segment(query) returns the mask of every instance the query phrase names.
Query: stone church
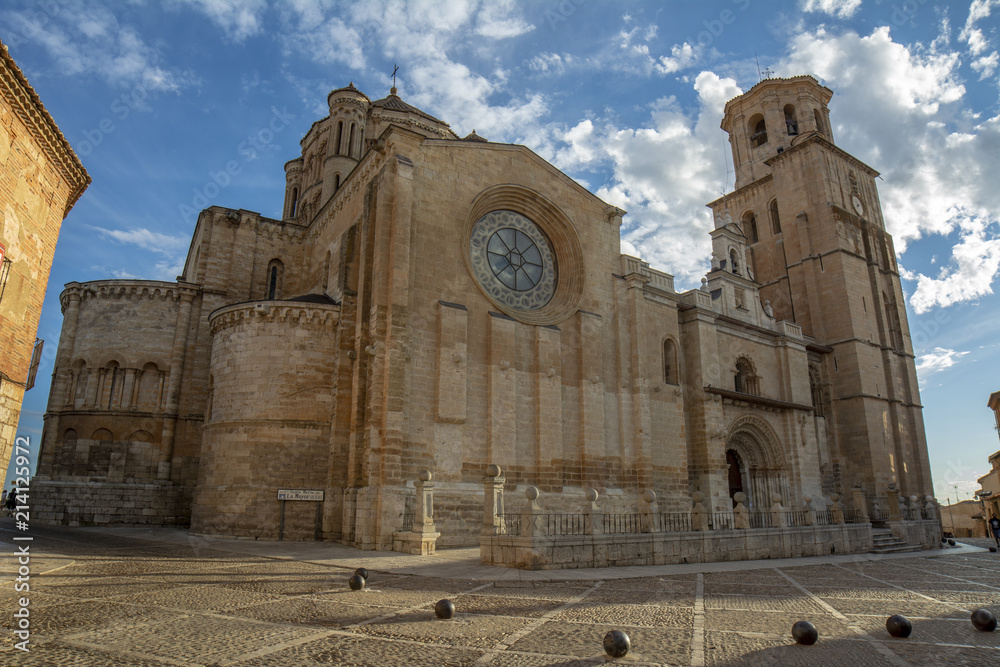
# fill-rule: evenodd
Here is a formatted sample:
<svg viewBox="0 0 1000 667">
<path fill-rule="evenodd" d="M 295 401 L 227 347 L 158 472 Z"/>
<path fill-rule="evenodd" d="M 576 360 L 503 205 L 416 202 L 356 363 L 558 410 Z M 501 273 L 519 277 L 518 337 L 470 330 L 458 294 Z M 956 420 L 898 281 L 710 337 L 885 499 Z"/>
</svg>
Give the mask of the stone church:
<svg viewBox="0 0 1000 667">
<path fill-rule="evenodd" d="M 692 492 L 703 491 L 712 510 L 727 511 L 739 490 L 760 508 L 777 492 L 788 507 L 801 507 L 805 497 L 886 500 L 889 487 L 919 497 L 933 493 L 913 356 L 895 254 L 883 220 L 872 168 L 836 147 L 829 117 L 831 91 L 809 76 L 764 80 L 726 105 L 722 126 L 730 138 L 737 176 L 735 191 L 713 202 L 712 268 L 698 289 L 676 292 L 672 276 L 619 251 L 623 211 L 606 203 L 524 146 L 490 142 L 474 133 L 461 138 L 444 122 L 404 102 L 395 92 L 374 102 L 352 85 L 329 93 L 329 116 L 316 121 L 301 141 L 302 154 L 286 163 L 283 216 L 272 220 L 251 211 L 212 207 L 200 213 L 183 273 L 176 281 L 106 280 L 68 284 L 60 299 L 64 314 L 36 484 L 38 519 L 74 524 L 189 524 L 193 533 L 268 539 L 326 539 L 369 549 L 389 549 L 414 501 L 414 483 L 424 468 L 434 473 L 438 546 L 476 545 L 483 516 L 483 477 L 490 463 L 503 467 L 509 491 L 531 484 L 544 492 L 549 512 L 579 506 L 588 488 L 597 488 L 608 511 L 633 512 L 640 494 L 653 489 L 663 511 L 688 511 Z M 291 489 L 306 501 L 278 500 Z"/>
</svg>

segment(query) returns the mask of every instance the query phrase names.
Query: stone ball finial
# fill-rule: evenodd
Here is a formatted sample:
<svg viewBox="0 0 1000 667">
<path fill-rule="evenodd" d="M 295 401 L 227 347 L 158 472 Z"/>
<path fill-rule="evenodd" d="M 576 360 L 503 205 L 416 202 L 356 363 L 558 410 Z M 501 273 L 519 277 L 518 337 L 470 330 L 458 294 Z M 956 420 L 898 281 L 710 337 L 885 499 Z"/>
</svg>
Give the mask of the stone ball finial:
<svg viewBox="0 0 1000 667">
<path fill-rule="evenodd" d="M 648 489 L 643 492 L 642 498 L 645 502 L 650 504 L 656 501 L 656 495 L 654 491 Z"/>
<path fill-rule="evenodd" d="M 489 477 L 493 477 L 495 478 L 501 476 L 502 472 L 501 467 L 495 464 L 490 464 L 487 468 L 486 475 Z"/>
<path fill-rule="evenodd" d="M 705 498 L 704 494 L 700 491 L 695 491 L 691 496 L 694 502 L 699 503 L 703 502 L 704 498 Z"/>
<path fill-rule="evenodd" d="M 418 474 L 419 479 L 424 482 L 429 482 L 432 478 L 432 474 L 430 470 L 426 469 L 421 469 Z"/>
<path fill-rule="evenodd" d="M 599 492 L 595 489 L 591 488 L 586 491 L 586 497 L 588 501 L 592 502 L 596 502 L 599 496 Z"/>
<path fill-rule="evenodd" d="M 928 494 L 928 495 L 925 496 L 925 501 L 928 502 L 932 502 L 934 501 L 934 497 L 933 496 Z"/>
<path fill-rule="evenodd" d="M 840 499 L 840 495 L 836 493 L 834 493 L 830 495 L 830 499 L 832 503 L 836 504 L 839 500 Z"/>
<path fill-rule="evenodd" d="M 912 503 L 916 503 L 918 500 L 918 496 L 916 495 L 911 495 L 909 498 L 910 502 Z"/>
<path fill-rule="evenodd" d="M 811 505 L 813 498 L 811 495 L 807 494 L 802 497 L 806 505 Z"/>
<path fill-rule="evenodd" d="M 781 495 L 777 492 L 773 492 L 771 495 L 771 499 L 773 503 L 780 503 L 782 499 Z"/>
<path fill-rule="evenodd" d="M 525 497 L 530 501 L 536 500 L 539 496 L 539 490 L 534 486 L 527 486 L 525 490 Z"/>
<path fill-rule="evenodd" d="M 734 494 L 733 499 L 738 503 L 744 503 L 747 498 L 746 494 L 743 492 L 738 492 Z"/>
<path fill-rule="evenodd" d="M 895 482 L 890 482 L 887 487 L 889 491 L 894 491 L 898 488 Z"/>
</svg>

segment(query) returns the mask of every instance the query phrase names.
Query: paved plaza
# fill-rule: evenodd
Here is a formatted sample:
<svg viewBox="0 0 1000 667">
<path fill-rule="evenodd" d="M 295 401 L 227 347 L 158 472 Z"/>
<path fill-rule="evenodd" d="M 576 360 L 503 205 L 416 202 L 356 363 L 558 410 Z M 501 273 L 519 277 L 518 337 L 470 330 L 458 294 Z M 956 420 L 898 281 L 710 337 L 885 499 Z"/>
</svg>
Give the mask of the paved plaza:
<svg viewBox="0 0 1000 667">
<path fill-rule="evenodd" d="M 1000 615 L 1000 554 L 985 551 L 986 540 L 965 540 L 969 546 L 900 556 L 847 556 L 774 561 L 531 572 L 480 566 L 476 549 L 449 550 L 430 557 L 360 551 L 326 543 L 257 542 L 200 538 L 176 529 L 31 527 L 28 533 L 16 532 L 11 518 L 0 520 L 3 551 L 1 664 L 32 666 L 156 667 L 164 665 L 244 666 L 248 667 L 354 665 L 385 667 L 400 665 L 537 667 L 605 664 L 602 639 L 611 628 L 625 631 L 631 639 L 631 652 L 614 662 L 637 665 L 1000 665 L 1000 632 L 978 632 L 969 622 L 970 611 L 983 606 Z M 20 597 L 29 597 L 30 652 L 18 650 L 15 626 Z M 16 547 L 30 545 L 30 591 L 15 593 Z M 821 636 L 814 646 L 797 646 L 790 638 L 790 627 L 801 618 L 813 622 Z M 910 618 L 914 631 L 908 639 L 894 639 L 885 631 L 885 619 L 894 612 Z M 450 620 L 435 619 L 433 605 L 442 598 L 454 600 L 458 613 Z M 347 581 L 357 566 L 371 570 L 366 589 L 352 592 Z M 31 542 L 13 540 L 28 534 Z"/>
</svg>

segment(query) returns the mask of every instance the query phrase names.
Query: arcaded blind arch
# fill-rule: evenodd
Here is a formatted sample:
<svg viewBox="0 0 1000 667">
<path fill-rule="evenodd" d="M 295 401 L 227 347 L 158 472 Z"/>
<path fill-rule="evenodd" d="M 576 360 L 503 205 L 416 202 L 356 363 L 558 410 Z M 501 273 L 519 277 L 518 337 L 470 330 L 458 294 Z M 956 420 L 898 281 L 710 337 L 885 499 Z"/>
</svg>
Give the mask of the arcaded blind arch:
<svg viewBox="0 0 1000 667">
<path fill-rule="evenodd" d="M 744 234 L 747 238 L 750 245 L 758 242 L 758 233 L 756 217 L 754 211 L 747 211 L 742 218 L 742 225 Z"/>
<path fill-rule="evenodd" d="M 677 355 L 675 342 L 670 338 L 666 338 L 663 342 L 663 357 L 664 383 L 678 385 L 679 379 Z"/>
<path fill-rule="evenodd" d="M 776 199 L 772 199 L 769 204 L 769 213 L 771 221 L 772 231 L 773 234 L 781 234 L 781 228 L 777 202 Z"/>
<path fill-rule="evenodd" d="M 759 378 L 756 373 L 755 367 L 752 361 L 746 356 L 740 356 L 736 361 L 736 372 L 734 378 L 734 387 L 735 391 L 754 395 L 759 395 Z"/>
</svg>

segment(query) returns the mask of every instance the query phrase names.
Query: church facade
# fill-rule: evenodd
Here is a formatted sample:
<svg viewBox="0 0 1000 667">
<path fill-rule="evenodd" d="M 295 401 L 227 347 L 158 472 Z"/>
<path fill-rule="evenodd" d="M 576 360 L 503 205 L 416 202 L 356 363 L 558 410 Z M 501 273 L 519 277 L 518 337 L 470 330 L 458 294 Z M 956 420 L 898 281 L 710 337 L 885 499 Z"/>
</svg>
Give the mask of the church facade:
<svg viewBox="0 0 1000 667">
<path fill-rule="evenodd" d="M 677 293 L 671 276 L 619 251 L 623 211 L 607 204 L 523 146 L 488 142 L 474 133 L 461 139 L 443 122 L 407 104 L 395 94 L 374 102 L 352 85 L 329 94 L 330 115 L 316 122 L 301 141 L 302 155 L 285 164 L 286 192 L 281 220 L 214 206 L 200 213 L 182 276 L 175 282 L 108 280 L 68 284 L 61 296 L 64 316 L 37 477 L 39 519 L 75 524 L 143 523 L 188 525 L 196 533 L 267 539 L 329 539 L 367 549 L 388 549 L 414 503 L 414 482 L 424 468 L 433 472 L 438 546 L 476 545 L 483 517 L 483 476 L 490 463 L 503 467 L 509 489 L 531 484 L 545 493 L 548 512 L 579 506 L 590 487 L 599 490 L 607 511 L 632 511 L 644 490 L 654 490 L 663 511 L 688 511 L 695 490 L 715 512 L 732 509 L 734 493 L 745 492 L 751 507 L 767 507 L 774 492 L 791 508 L 808 498 L 885 499 L 889 488 L 923 498 L 932 488 L 912 352 L 895 257 L 874 186 L 875 171 L 835 146 L 827 111 L 831 90 L 806 76 L 763 81 L 727 105 L 722 128 L 729 133 L 738 177 L 736 190 L 714 203 L 713 264 L 700 289 Z M 306 491 L 301 501 L 278 500 L 282 490 Z"/>
</svg>

